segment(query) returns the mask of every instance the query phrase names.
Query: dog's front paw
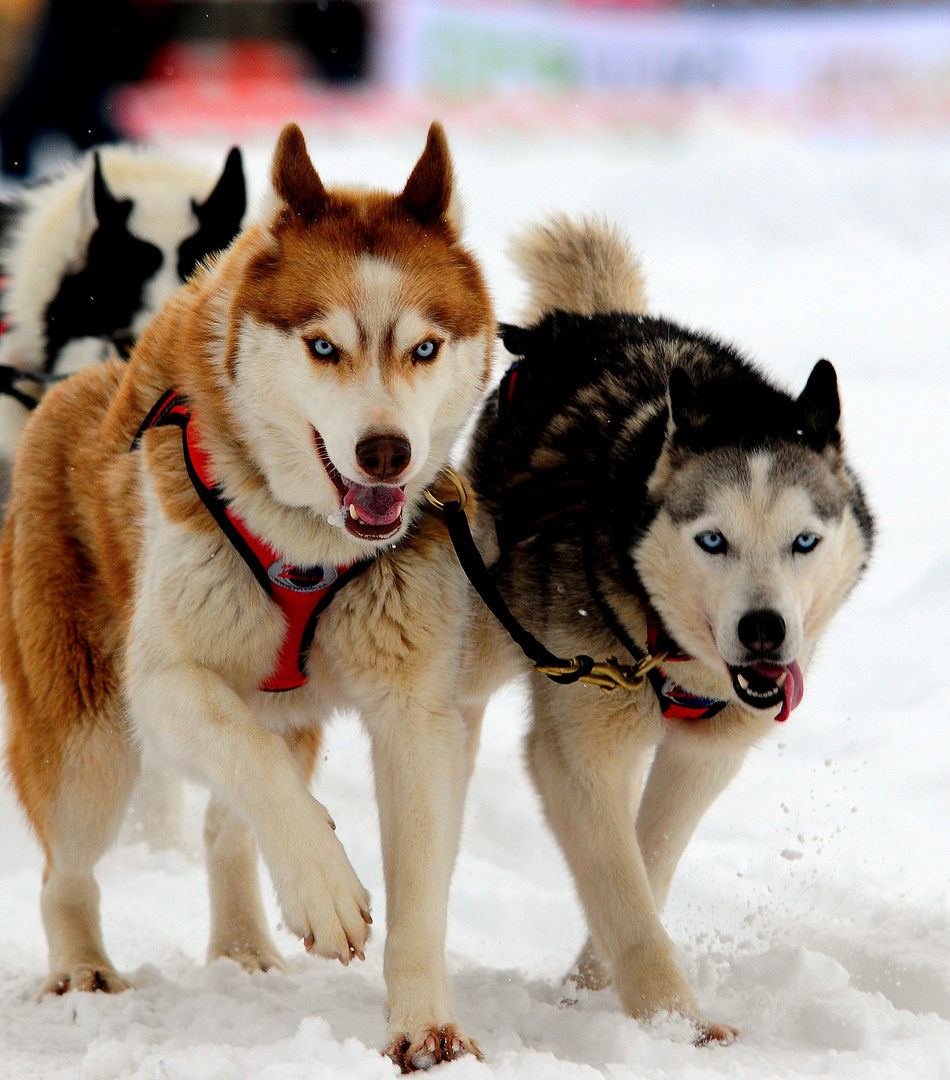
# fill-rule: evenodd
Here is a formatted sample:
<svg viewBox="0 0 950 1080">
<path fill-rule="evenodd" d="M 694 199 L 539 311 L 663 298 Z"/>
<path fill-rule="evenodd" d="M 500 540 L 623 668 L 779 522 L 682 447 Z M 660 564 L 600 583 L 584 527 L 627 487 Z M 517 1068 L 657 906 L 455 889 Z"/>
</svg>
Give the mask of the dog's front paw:
<svg viewBox="0 0 950 1080">
<path fill-rule="evenodd" d="M 308 952 L 329 959 L 337 959 L 346 966 L 354 956 L 362 960 L 372 921 L 369 897 L 352 868 L 339 842 L 332 835 L 329 843 L 322 845 L 318 855 L 310 854 L 283 874 L 272 872 L 286 928 L 302 938 Z"/>
<path fill-rule="evenodd" d="M 88 992 L 100 991 L 111 994 L 120 993 L 131 988 L 132 984 L 107 965 L 101 964 L 96 965 L 79 963 L 70 968 L 51 972 L 42 985 L 38 995 L 38 1000 L 49 994 L 62 995 L 73 990 Z"/>
<path fill-rule="evenodd" d="M 383 1052 L 405 1073 L 428 1069 L 439 1063 L 452 1061 L 469 1054 L 481 1062 L 483 1057 L 476 1044 L 453 1024 L 447 1024 L 441 1027 L 429 1027 L 396 1035 Z"/>
<path fill-rule="evenodd" d="M 688 1018 L 698 1017 L 700 1013 L 692 992 L 676 961 L 672 944 L 663 943 L 627 950 L 613 965 L 614 987 L 628 1015 L 641 1020 L 648 1020 L 664 1012 L 681 1015 Z"/>
</svg>

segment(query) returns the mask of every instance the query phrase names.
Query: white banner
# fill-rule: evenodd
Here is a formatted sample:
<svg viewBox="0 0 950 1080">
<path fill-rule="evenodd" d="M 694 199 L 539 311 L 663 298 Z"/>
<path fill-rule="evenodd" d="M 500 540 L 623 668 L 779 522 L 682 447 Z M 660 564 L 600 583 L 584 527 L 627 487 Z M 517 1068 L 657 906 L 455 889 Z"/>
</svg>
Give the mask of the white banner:
<svg viewBox="0 0 950 1080">
<path fill-rule="evenodd" d="M 550 3 L 481 4 L 432 0 L 378 0 L 376 77 L 393 90 L 467 96 L 479 93 L 525 90 L 626 90 L 642 93 L 697 92 L 797 94 L 810 91 L 950 90 L 950 12 L 946 7 L 792 10 L 628 11 L 565 7 Z"/>
</svg>

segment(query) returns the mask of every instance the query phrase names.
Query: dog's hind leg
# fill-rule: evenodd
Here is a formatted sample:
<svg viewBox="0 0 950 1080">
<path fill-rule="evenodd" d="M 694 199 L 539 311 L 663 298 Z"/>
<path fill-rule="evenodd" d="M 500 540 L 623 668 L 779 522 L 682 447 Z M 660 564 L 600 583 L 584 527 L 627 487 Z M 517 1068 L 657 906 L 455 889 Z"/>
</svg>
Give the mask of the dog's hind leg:
<svg viewBox="0 0 950 1080">
<path fill-rule="evenodd" d="M 257 847 L 249 824 L 232 813 L 220 799 L 212 794 L 206 813 L 204 830 L 211 910 L 211 930 L 207 957 L 209 963 L 222 956 L 234 960 L 248 971 L 286 970 L 285 963 L 270 934 L 260 890 Z M 286 739 L 307 778 L 311 774 L 320 742 L 320 730 L 312 729 L 292 733 Z"/>
<path fill-rule="evenodd" d="M 284 962 L 269 932 L 259 884 L 257 848 L 251 828 L 244 820 L 232 813 L 220 799 L 212 794 L 206 811 L 204 828 L 211 914 L 211 928 L 207 956 L 209 963 L 221 957 L 232 959 L 248 971 L 285 970 Z"/>
<path fill-rule="evenodd" d="M 122 721 L 96 720 L 74 730 L 64 749 L 54 797 L 44 808 L 35 804 L 31 816 L 47 855 L 41 898 L 41 912 L 49 946 L 50 972 L 39 993 L 62 993 L 73 989 L 117 993 L 131 985 L 119 975 L 106 953 L 102 937 L 99 912 L 99 890 L 92 868 L 116 837 L 138 767 L 138 758 Z"/>
<path fill-rule="evenodd" d="M 715 737 L 705 730 L 693 731 L 674 727 L 658 747 L 643 795 L 637 819 L 637 834 L 658 911 L 663 909 L 677 865 L 702 816 L 737 773 L 745 757 L 748 747 L 747 743 Z"/>
<path fill-rule="evenodd" d="M 121 838 L 136 841 L 144 841 L 153 852 L 178 848 L 183 845 L 184 793 L 182 778 L 152 758 L 146 752 L 143 756 L 140 777 L 133 791 Z"/>
</svg>

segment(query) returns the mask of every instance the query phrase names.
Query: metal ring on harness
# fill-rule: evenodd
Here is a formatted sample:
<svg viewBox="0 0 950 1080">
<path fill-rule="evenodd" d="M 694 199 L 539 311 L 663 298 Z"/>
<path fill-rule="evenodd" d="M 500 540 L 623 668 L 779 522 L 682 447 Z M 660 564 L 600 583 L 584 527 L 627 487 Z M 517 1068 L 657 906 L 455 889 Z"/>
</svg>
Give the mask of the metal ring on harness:
<svg viewBox="0 0 950 1080">
<path fill-rule="evenodd" d="M 441 472 L 453 485 L 458 493 L 458 509 L 463 511 L 468 502 L 467 490 L 459 474 L 450 466 L 446 465 Z M 445 512 L 446 503 L 438 500 L 428 487 L 423 493 L 428 503 L 437 510 Z"/>
</svg>

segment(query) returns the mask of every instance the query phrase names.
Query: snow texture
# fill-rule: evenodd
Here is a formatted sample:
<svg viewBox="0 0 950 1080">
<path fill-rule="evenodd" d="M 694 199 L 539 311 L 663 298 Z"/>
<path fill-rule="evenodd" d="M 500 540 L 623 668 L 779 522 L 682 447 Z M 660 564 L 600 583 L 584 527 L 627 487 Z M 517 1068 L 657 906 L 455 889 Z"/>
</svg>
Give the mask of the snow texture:
<svg viewBox="0 0 950 1080">
<path fill-rule="evenodd" d="M 682 1023 L 667 1019 L 646 1027 L 623 1016 L 612 993 L 584 994 L 574 1007 L 562 1007 L 561 979 L 586 935 L 578 903 L 520 761 L 525 719 L 523 687 L 510 686 L 493 702 L 470 794 L 447 934 L 460 1021 L 486 1052 L 483 1065 L 469 1058 L 439 1069 L 445 1080 L 681 1080 L 815 1077 L 950 1080 L 949 746 L 944 678 L 950 664 L 950 465 L 944 412 L 950 402 L 950 144 L 945 137 L 830 139 L 740 128 L 712 117 L 679 136 L 538 138 L 450 131 L 471 244 L 485 262 L 501 318 L 515 318 L 524 293 L 502 251 L 511 230 L 549 210 L 600 212 L 622 223 L 643 255 L 652 309 L 736 342 L 796 392 L 819 356 L 831 358 L 840 374 L 848 445 L 880 524 L 880 540 L 871 569 L 824 639 L 800 709 L 765 740 L 703 822 L 675 880 L 665 919 L 708 1016 L 739 1026 L 742 1039 L 730 1047 L 694 1048 Z M 366 962 L 347 969 L 308 957 L 289 934 L 278 935 L 291 973 L 249 976 L 228 960 L 204 966 L 208 906 L 200 854 L 201 792 L 188 789 L 187 837 L 181 848 L 152 853 L 141 841 L 122 841 L 100 864 L 106 941 L 115 962 L 137 988 L 120 996 L 74 994 L 33 1002 L 46 962 L 38 905 L 41 858 L 8 791 L 0 795 L 0 1077 L 96 1080 L 360 1080 L 394 1075 L 383 1046 L 383 887 L 367 742 L 355 718 L 343 716 L 330 730 L 315 789 L 331 812 L 353 864 L 375 899 L 376 924 Z M 421 148 L 423 132 L 323 136 L 310 130 L 309 146 L 324 179 L 398 187 Z M 258 190 L 265 176 L 267 148 L 257 145 L 248 155 Z M 200 148 L 215 163 L 222 146 Z"/>
</svg>

